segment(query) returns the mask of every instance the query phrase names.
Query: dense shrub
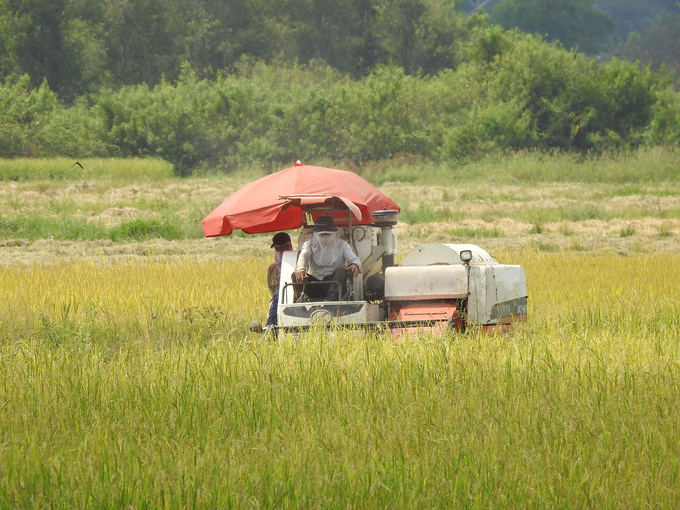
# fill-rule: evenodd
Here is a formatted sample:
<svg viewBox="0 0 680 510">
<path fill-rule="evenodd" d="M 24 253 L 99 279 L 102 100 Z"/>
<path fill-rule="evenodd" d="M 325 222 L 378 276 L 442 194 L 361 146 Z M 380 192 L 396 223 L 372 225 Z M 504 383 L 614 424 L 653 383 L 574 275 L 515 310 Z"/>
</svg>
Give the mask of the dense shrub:
<svg viewBox="0 0 680 510">
<path fill-rule="evenodd" d="M 321 62 L 306 66 L 267 65 L 259 62 L 241 61 L 237 72 L 210 80 L 200 79 L 186 66 L 177 83 L 163 82 L 153 88 L 141 84 L 82 97 L 68 107 L 61 105 L 46 84 L 30 91 L 26 77 L 6 83 L 0 95 L 0 156 L 89 156 L 160 157 L 172 162 L 178 175 L 186 175 L 198 166 L 233 168 L 257 163 L 274 168 L 300 158 L 304 161 L 327 160 L 360 163 L 404 155 L 443 161 L 474 158 L 497 151 L 532 149 L 578 151 L 599 151 L 658 143 L 677 143 L 680 123 L 680 101 L 662 76 L 624 61 L 613 60 L 604 64 L 544 42 L 538 37 L 482 26 L 461 52 L 466 61 L 456 69 L 425 77 L 408 75 L 399 67 L 377 67 L 368 77 L 356 79 L 336 71 Z"/>
<path fill-rule="evenodd" d="M 484 153 L 494 149 L 554 148 L 583 151 L 608 149 L 617 146 L 636 145 L 654 117 L 654 107 L 658 99 L 657 92 L 664 83 L 660 76 L 628 62 L 614 60 L 602 65 L 576 52 L 567 52 L 556 46 L 545 44 L 536 37 L 518 33 L 501 33 L 498 28 L 484 31 L 478 43 L 479 47 L 492 49 L 495 53 L 462 66 L 457 72 L 471 91 L 469 100 L 472 106 L 468 111 L 466 121 L 449 132 L 446 146 L 452 156 Z"/>
<path fill-rule="evenodd" d="M 17 78 L 6 79 L 4 83 L 0 82 L 0 156 L 31 156 L 45 153 L 44 140 L 40 134 L 48 119 L 50 113 L 60 108 L 59 102 L 56 95 L 49 88 L 46 82 L 36 89 L 30 90 L 30 79 L 27 75 Z"/>
</svg>

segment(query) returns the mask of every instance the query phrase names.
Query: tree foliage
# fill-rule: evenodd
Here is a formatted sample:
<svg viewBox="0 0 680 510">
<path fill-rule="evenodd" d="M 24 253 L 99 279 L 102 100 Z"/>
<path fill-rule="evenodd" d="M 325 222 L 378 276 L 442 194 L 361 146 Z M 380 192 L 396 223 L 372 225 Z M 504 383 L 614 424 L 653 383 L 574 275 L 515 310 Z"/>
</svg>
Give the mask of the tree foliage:
<svg viewBox="0 0 680 510">
<path fill-rule="evenodd" d="M 78 79 L 79 68 L 76 64 L 77 56 L 67 37 L 69 21 L 67 14 L 67 0 L 0 0 L 0 25 L 3 29 L 1 35 L 3 50 L 2 62 L 5 73 L 17 72 L 29 74 L 33 86 L 38 87 L 45 79 L 56 91 L 68 93 L 73 85 Z"/>
<path fill-rule="evenodd" d="M 201 166 L 232 168 L 257 162 L 275 167 L 301 158 L 307 161 L 323 159 L 357 164 L 401 155 L 445 161 L 474 158 L 493 151 L 532 149 L 591 152 L 656 143 L 680 143 L 680 103 L 663 74 L 617 58 L 603 63 L 535 36 L 493 25 L 483 11 L 464 16 L 459 0 L 285 0 L 275 3 L 257 0 L 0 0 L 0 157 L 29 156 L 150 156 L 166 158 L 182 176 Z M 581 8 L 592 8 L 592 2 L 579 0 Z"/>
<path fill-rule="evenodd" d="M 13 75 L 29 74 L 33 88 L 46 80 L 53 91 L 66 100 L 104 88 L 145 83 L 153 88 L 165 79 L 173 82 L 179 78 L 183 64 L 187 64 L 202 77 L 214 78 L 220 73 L 230 73 L 243 56 L 271 62 L 300 63 L 321 60 L 339 71 L 361 78 L 378 65 L 397 65 L 410 74 L 433 75 L 447 69 L 454 69 L 464 61 L 464 48 L 477 28 L 489 24 L 481 8 L 493 9 L 493 20 L 507 28 L 518 27 L 523 31 L 545 35 L 549 41 L 558 40 L 566 47 L 593 54 L 603 49 L 614 26 L 605 11 L 621 26 L 642 31 L 644 26 L 626 24 L 631 16 L 646 23 L 664 13 L 679 12 L 674 0 L 598 0 L 534 0 L 281 0 L 274 2 L 263 0 L 47 0 L 0 0 L 0 79 Z M 655 42 L 653 36 L 642 50 L 631 49 L 619 53 L 624 56 L 649 50 Z"/>
<path fill-rule="evenodd" d="M 340 71 L 363 77 L 376 65 L 392 63 L 402 66 L 410 73 L 422 72 L 432 73 L 456 65 L 456 46 L 470 23 L 457 8 L 459 0 L 282 0 L 276 3 L 260 0 L 91 0 L 0 0 L 0 78 L 15 74 L 29 74 L 34 87 L 46 79 L 53 90 L 66 99 L 107 86 L 146 84 L 153 87 L 164 79 L 177 80 L 184 62 L 205 77 L 215 77 L 218 72 L 230 72 L 243 55 L 268 61 L 281 60 L 286 62 L 322 60 Z"/>
<path fill-rule="evenodd" d="M 597 3 L 598 8 L 607 13 L 616 24 L 616 33 L 620 40 L 625 42 L 631 32 L 642 32 L 645 30 L 658 19 L 665 16 L 680 13 L 680 9 L 677 4 L 677 0 L 598 0 Z"/>
<path fill-rule="evenodd" d="M 662 76 L 617 59 L 603 65 L 583 55 L 544 43 L 540 38 L 493 28 L 480 28 L 466 49 L 467 60 L 456 69 L 428 77 L 413 76 L 396 66 L 376 67 L 368 76 L 357 79 L 317 63 L 307 66 L 268 65 L 262 62 L 240 61 L 232 74 L 211 79 L 201 78 L 187 66 L 175 84 L 165 81 L 152 88 L 145 85 L 128 86 L 116 91 L 107 89 L 64 108 L 46 86 L 31 92 L 26 78 L 10 85 L 13 97 L 1 104 L 0 125 L 14 126 L 6 137 L 3 155 L 134 156 L 156 156 L 172 161 L 178 174 L 185 175 L 198 166 L 236 168 L 256 161 L 276 167 L 297 159 L 345 161 L 355 164 L 389 158 L 399 154 L 442 161 L 475 158 L 490 152 L 536 148 L 584 151 L 598 151 L 635 146 L 653 141 L 674 143 L 673 130 L 678 128 L 680 106 L 669 93 Z M 677 112 L 670 114 L 661 104 Z M 18 110 L 16 104 L 30 105 Z"/>
<path fill-rule="evenodd" d="M 630 34 L 627 43 L 617 52 L 621 57 L 633 61 L 639 61 L 644 64 L 657 68 L 664 66 L 676 80 L 680 79 L 680 14 L 668 15 L 660 18 L 641 33 L 634 32 Z"/>
<path fill-rule="evenodd" d="M 516 28 L 529 33 L 536 33 L 546 37 L 548 41 L 559 41 L 566 49 L 577 48 L 588 54 L 596 54 L 604 48 L 614 28 L 614 23 L 607 14 L 595 9 L 595 0 L 504 0 L 493 9 L 492 20 L 507 29 Z"/>
</svg>

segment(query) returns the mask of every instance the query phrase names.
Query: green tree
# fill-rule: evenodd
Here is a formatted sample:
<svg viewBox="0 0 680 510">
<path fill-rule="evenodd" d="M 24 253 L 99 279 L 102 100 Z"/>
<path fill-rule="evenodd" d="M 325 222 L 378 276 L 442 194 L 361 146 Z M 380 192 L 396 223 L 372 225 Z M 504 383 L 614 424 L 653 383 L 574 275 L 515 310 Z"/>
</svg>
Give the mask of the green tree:
<svg viewBox="0 0 680 510">
<path fill-rule="evenodd" d="M 380 14 L 382 29 L 381 37 L 383 46 L 391 57 L 393 63 L 412 73 L 418 70 L 419 66 L 418 57 L 422 50 L 422 41 L 419 31 L 422 24 L 422 18 L 427 11 L 423 0 L 379 0 L 378 5 Z"/>
<path fill-rule="evenodd" d="M 506 29 L 517 28 L 528 33 L 537 33 L 546 37 L 548 41 L 558 41 L 567 49 L 577 48 L 587 54 L 596 54 L 604 49 L 614 29 L 614 22 L 604 13 L 595 9 L 595 0 L 504 0 L 495 7 L 491 16 L 492 21 L 501 25 Z"/>
<path fill-rule="evenodd" d="M 664 66 L 674 77 L 676 81 L 676 88 L 680 88 L 680 15 L 668 15 L 659 19 L 646 30 L 641 33 L 635 32 L 631 33 L 626 44 L 619 49 L 618 56 L 633 61 L 639 61 L 645 65 L 650 64 L 654 69 Z"/>
<path fill-rule="evenodd" d="M 492 12 L 493 8 L 502 0 L 463 0 L 462 7 L 466 13 L 469 13 L 480 10 L 483 10 L 487 12 Z"/>
<path fill-rule="evenodd" d="M 176 38 L 179 51 L 179 59 L 191 64 L 192 68 L 202 71 L 210 77 L 220 70 L 230 70 L 243 54 L 268 60 L 274 57 L 279 49 L 276 38 L 278 27 L 272 14 L 270 5 L 261 0 L 173 0 L 166 3 L 168 7 L 169 30 Z"/>
<path fill-rule="evenodd" d="M 630 32 L 641 32 L 645 30 L 660 17 L 676 13 L 680 11 L 675 0 L 597 0 L 597 7 L 604 12 L 606 12 L 616 24 L 616 34 L 621 41 L 626 41 Z"/>
<path fill-rule="evenodd" d="M 311 41 L 310 49 L 315 53 L 305 55 L 313 58 L 321 57 L 331 66 L 344 72 L 351 72 L 357 75 L 365 73 L 377 63 L 382 60 L 380 50 L 377 44 L 375 30 L 377 15 L 377 11 L 370 1 L 364 0 L 313 0 L 307 25 L 310 29 Z"/>
<path fill-rule="evenodd" d="M 379 13 L 380 39 L 389 63 L 398 65 L 410 74 L 421 72 L 433 74 L 444 69 L 455 68 L 460 62 L 460 44 L 468 38 L 474 27 L 487 24 L 486 17 L 476 15 L 464 17 L 460 0 L 376 0 L 376 5 Z"/>
<path fill-rule="evenodd" d="M 46 80 L 52 90 L 58 92 L 61 97 L 70 100 L 76 96 L 95 89 L 100 85 L 108 82 L 107 63 L 105 48 L 101 35 L 97 16 L 87 10 L 96 0 L 0 0 L 0 76 L 28 74 L 32 87 L 38 87 Z"/>
<path fill-rule="evenodd" d="M 31 157 L 39 154 L 41 145 L 40 134 L 53 112 L 61 107 L 56 96 L 44 82 L 40 87 L 31 89 L 29 75 L 24 75 L 16 78 L 0 81 L 0 146 L 0 157 L 11 157 L 18 156 Z"/>
<path fill-rule="evenodd" d="M 104 36 L 107 48 L 108 68 L 112 74 L 115 82 L 119 84 L 134 84 L 145 83 L 155 85 L 165 76 L 169 79 L 174 79 L 179 75 L 178 40 L 169 30 L 169 3 L 152 0 L 109 0 L 104 5 Z"/>
<path fill-rule="evenodd" d="M 500 26 L 480 32 L 477 52 L 481 57 L 461 66 L 456 77 L 462 101 L 470 105 L 466 118 L 454 124 L 448 134 L 447 149 L 454 156 L 478 155 L 493 150 L 537 148 L 587 151 L 633 147 L 643 143 L 643 135 L 655 115 L 656 91 L 663 88 L 663 81 L 658 75 L 628 62 L 615 59 L 604 64 L 577 52 L 567 52 L 554 45 L 546 44 L 537 37 L 520 33 L 500 32 Z"/>
<path fill-rule="evenodd" d="M 291 60 L 297 60 L 304 63 L 314 60 L 322 60 L 334 68 L 358 76 L 366 74 L 370 68 L 384 60 L 384 55 L 380 47 L 376 29 L 377 12 L 373 0 L 287 0 L 268 6 L 268 19 L 278 32 L 274 44 L 277 48 L 274 52 Z"/>
<path fill-rule="evenodd" d="M 62 94 L 68 94 L 73 83 L 77 81 L 79 72 L 66 38 L 68 19 L 66 15 L 68 0 L 0 0 L 0 14 L 3 18 L 0 23 L 3 29 L 1 36 L 4 50 L 2 60 L 5 74 L 28 74 L 31 78 L 31 85 L 37 88 L 45 79 L 53 89 Z"/>
</svg>

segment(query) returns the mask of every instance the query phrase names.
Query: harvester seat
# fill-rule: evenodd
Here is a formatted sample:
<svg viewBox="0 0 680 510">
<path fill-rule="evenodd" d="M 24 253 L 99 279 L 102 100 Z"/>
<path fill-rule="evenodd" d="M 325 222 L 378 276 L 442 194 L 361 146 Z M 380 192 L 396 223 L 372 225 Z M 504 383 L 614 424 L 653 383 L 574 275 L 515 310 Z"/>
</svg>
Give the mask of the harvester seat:
<svg viewBox="0 0 680 510">
<path fill-rule="evenodd" d="M 327 281 L 309 282 L 302 284 L 295 284 L 295 302 L 310 302 L 333 301 L 349 301 L 352 296 L 354 285 L 354 279 L 351 272 L 347 271 L 344 287 L 337 281 Z"/>
</svg>

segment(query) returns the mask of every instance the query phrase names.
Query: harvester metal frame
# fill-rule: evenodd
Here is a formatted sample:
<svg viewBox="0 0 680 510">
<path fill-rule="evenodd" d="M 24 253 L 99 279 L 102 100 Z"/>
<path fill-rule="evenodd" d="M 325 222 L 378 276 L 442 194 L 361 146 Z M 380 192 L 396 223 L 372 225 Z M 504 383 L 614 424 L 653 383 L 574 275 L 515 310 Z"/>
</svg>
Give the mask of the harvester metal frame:
<svg viewBox="0 0 680 510">
<path fill-rule="evenodd" d="M 352 226 L 350 211 L 345 208 L 349 218 L 344 225 L 340 225 L 338 234 L 349 242 L 352 249 L 362 260 L 364 271 L 355 279 L 348 300 L 296 302 L 294 289 L 301 284 L 293 281 L 293 274 L 299 251 L 284 252 L 282 262 L 277 319 L 274 331 L 300 332 L 313 327 L 337 327 L 349 329 L 388 329 L 394 332 L 460 330 L 476 327 L 487 330 L 505 329 L 527 318 L 527 303 L 526 280 L 522 266 L 500 264 L 482 248 L 469 244 L 425 244 L 411 251 L 398 266 L 393 264 L 396 248 L 396 226 L 397 211 L 378 211 L 373 225 Z M 383 286 L 383 295 L 365 300 L 364 287 L 375 274 Z M 308 219 L 323 212 L 337 213 L 345 203 L 338 207 L 338 197 L 332 196 L 334 203 L 320 207 L 310 206 L 306 213 Z M 299 236 L 299 248 L 311 235 L 311 227 L 308 220 Z"/>
</svg>

